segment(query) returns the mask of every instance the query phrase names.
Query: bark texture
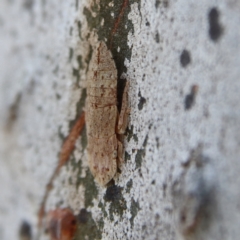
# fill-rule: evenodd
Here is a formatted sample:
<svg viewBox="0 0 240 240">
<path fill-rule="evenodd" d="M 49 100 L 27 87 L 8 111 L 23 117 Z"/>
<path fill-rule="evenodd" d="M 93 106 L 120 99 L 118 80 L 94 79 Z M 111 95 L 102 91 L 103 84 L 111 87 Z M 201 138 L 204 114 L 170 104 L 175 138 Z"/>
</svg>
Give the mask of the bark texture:
<svg viewBox="0 0 240 240">
<path fill-rule="evenodd" d="M 48 182 L 57 165 L 62 144 L 84 109 L 86 94 L 86 82 L 89 72 L 89 64 L 94 49 L 99 41 L 105 41 L 112 53 L 118 72 L 118 97 L 120 102 L 126 78 L 130 83 L 129 95 L 131 111 L 129 124 L 124 142 L 125 150 L 125 164 L 108 187 L 100 187 L 95 183 L 87 165 L 86 152 L 87 137 L 85 129 L 77 140 L 75 149 L 66 165 L 62 167 L 46 202 L 46 211 L 67 207 L 72 209 L 78 220 L 76 239 L 172 239 L 239 239 L 240 231 L 240 173 L 240 3 L 236 0 L 175 1 L 171 0 L 68 0 L 1 0 L 0 5 L 0 198 L 0 239 L 37 239 L 37 214 Z M 49 235 L 41 232 L 39 240 L 49 239 Z"/>
</svg>

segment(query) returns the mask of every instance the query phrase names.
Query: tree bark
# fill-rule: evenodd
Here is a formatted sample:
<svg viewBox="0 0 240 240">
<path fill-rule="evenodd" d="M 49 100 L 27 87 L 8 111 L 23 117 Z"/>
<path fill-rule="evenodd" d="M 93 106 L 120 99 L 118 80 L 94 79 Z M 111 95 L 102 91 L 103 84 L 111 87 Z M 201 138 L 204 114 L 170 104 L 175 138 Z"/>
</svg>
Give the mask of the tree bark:
<svg viewBox="0 0 240 240">
<path fill-rule="evenodd" d="M 130 118 L 124 141 L 125 162 L 121 170 L 107 187 L 101 187 L 94 180 L 89 170 L 86 155 L 87 138 L 85 127 L 77 140 L 70 158 L 55 177 L 45 205 L 46 212 L 59 208 L 70 208 L 77 218 L 78 227 L 75 239 L 223 239 L 239 239 L 240 209 L 239 205 L 240 191 L 240 49 L 240 5 L 238 1 L 205 1 L 135 0 L 74 0 L 70 1 L 46 0 L 1 0 L 0 7 L 0 173 L 0 239 L 50 239 L 48 234 L 38 230 L 38 212 L 49 180 L 57 167 L 62 146 L 84 110 L 86 95 L 86 81 L 89 75 L 89 64 L 98 41 L 104 41 L 112 53 L 118 72 L 118 100 L 120 109 L 122 92 L 127 79 L 130 84 L 129 94 Z"/>
</svg>

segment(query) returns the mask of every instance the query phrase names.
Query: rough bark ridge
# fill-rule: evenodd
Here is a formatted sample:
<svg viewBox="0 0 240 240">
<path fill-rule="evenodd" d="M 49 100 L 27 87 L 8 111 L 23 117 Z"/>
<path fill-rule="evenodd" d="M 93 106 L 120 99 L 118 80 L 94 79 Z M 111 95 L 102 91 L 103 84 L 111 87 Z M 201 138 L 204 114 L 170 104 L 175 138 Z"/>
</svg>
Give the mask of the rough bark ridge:
<svg viewBox="0 0 240 240">
<path fill-rule="evenodd" d="M 57 164 L 61 146 L 84 109 L 86 94 L 85 88 L 92 54 L 97 42 L 105 41 L 113 56 L 118 72 L 118 98 L 120 102 L 126 78 L 130 83 L 129 95 L 131 107 L 130 119 L 124 143 L 125 149 L 125 163 L 121 172 L 115 176 L 114 183 L 105 188 L 96 184 L 89 170 L 85 153 L 87 140 L 85 129 L 78 139 L 74 150 L 67 164 L 63 166 L 53 183 L 53 188 L 46 202 L 46 211 L 68 207 L 78 216 L 78 227 L 76 239 L 184 239 L 238 239 L 240 234 L 240 211 L 239 207 L 240 189 L 240 104 L 240 2 L 234 0 L 217 2 L 212 0 L 195 1 L 145 0 L 69 0 L 41 0 L 1 0 L 0 7 L 0 181 L 0 239 L 35 238 L 37 233 L 37 213 L 47 184 Z M 50 239 L 47 234 L 42 233 L 40 239 Z"/>
</svg>

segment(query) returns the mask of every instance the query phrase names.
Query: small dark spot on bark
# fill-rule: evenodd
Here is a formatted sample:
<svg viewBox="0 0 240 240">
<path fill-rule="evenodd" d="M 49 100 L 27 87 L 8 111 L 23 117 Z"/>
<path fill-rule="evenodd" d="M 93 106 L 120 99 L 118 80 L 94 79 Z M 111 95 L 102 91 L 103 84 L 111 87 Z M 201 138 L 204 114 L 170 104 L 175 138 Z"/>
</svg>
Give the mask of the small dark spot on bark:
<svg viewBox="0 0 240 240">
<path fill-rule="evenodd" d="M 83 210 L 82 208 L 77 216 L 77 219 L 80 224 L 86 224 L 88 219 L 88 213 L 86 209 L 84 207 Z"/>
<path fill-rule="evenodd" d="M 137 151 L 135 158 L 136 168 L 136 169 L 141 167 L 142 165 L 143 158 L 145 157 L 145 148 L 147 144 L 148 140 L 148 134 L 145 138 L 144 142 L 143 143 L 143 148 L 138 150 Z"/>
<path fill-rule="evenodd" d="M 165 8 L 167 8 L 169 5 L 169 1 L 167 0 L 156 0 L 155 3 L 155 7 L 157 8 L 161 5 Z"/>
<path fill-rule="evenodd" d="M 79 6 L 78 0 L 76 0 L 75 5 L 77 11 L 78 9 L 78 4 Z"/>
<path fill-rule="evenodd" d="M 139 91 L 138 95 L 140 98 L 138 105 L 138 109 L 141 110 L 143 109 L 143 105 L 146 103 L 146 99 L 145 98 L 141 96 L 141 92 Z"/>
<path fill-rule="evenodd" d="M 158 221 L 160 220 L 160 215 L 157 213 L 155 216 L 155 220 Z"/>
<path fill-rule="evenodd" d="M 58 100 L 61 99 L 61 95 L 57 93 L 56 96 L 57 101 Z"/>
<path fill-rule="evenodd" d="M 33 7 L 33 2 L 34 4 L 33 0 L 25 0 L 23 3 L 23 7 L 28 10 L 31 11 Z"/>
<path fill-rule="evenodd" d="M 169 5 L 169 0 L 163 0 L 163 5 L 166 9 Z"/>
<path fill-rule="evenodd" d="M 138 211 L 141 209 L 138 202 L 135 202 L 133 198 L 132 198 L 130 210 L 131 210 L 131 215 L 132 215 L 130 219 L 131 227 L 135 226 L 134 225 L 134 219 L 137 215 Z"/>
<path fill-rule="evenodd" d="M 209 35 L 211 40 L 216 42 L 220 37 L 222 34 L 223 30 L 221 24 L 219 22 L 219 15 L 220 15 L 217 8 L 215 7 L 213 7 L 209 12 L 208 16 L 209 26 Z"/>
<path fill-rule="evenodd" d="M 74 27 L 70 27 L 69 31 L 69 35 L 72 36 L 73 28 Z"/>
<path fill-rule="evenodd" d="M 143 147 L 145 148 L 147 144 L 148 140 L 148 135 L 146 135 L 146 136 L 143 143 Z"/>
<path fill-rule="evenodd" d="M 130 193 L 130 191 L 132 187 L 133 183 L 132 179 L 130 179 L 127 183 L 126 188 L 126 192 L 129 193 Z"/>
<path fill-rule="evenodd" d="M 77 24 L 78 26 L 78 28 L 79 38 L 82 39 L 81 33 L 82 25 L 82 24 L 79 20 Z"/>
<path fill-rule="evenodd" d="M 186 219 L 186 213 L 185 212 L 181 212 L 180 217 L 180 221 L 183 223 L 185 223 Z"/>
<path fill-rule="evenodd" d="M 163 183 L 163 196 L 166 197 L 166 195 L 167 183 Z"/>
<path fill-rule="evenodd" d="M 73 55 L 73 48 L 69 48 L 69 63 L 72 59 Z"/>
<path fill-rule="evenodd" d="M 28 222 L 24 220 L 23 222 L 22 220 L 22 222 L 19 229 L 19 233 L 20 239 L 29 240 L 33 239 L 32 238 L 32 229 L 30 223 L 28 223 Z"/>
<path fill-rule="evenodd" d="M 187 110 L 191 109 L 195 102 L 196 96 L 198 91 L 198 87 L 197 85 L 193 85 L 191 88 L 191 90 L 190 94 L 188 94 L 185 98 L 185 110 Z"/>
<path fill-rule="evenodd" d="M 54 68 L 53 73 L 56 74 L 57 74 L 59 69 L 59 66 L 58 65 Z"/>
<path fill-rule="evenodd" d="M 141 149 L 139 150 L 138 150 L 135 158 L 136 168 L 136 169 L 141 167 L 143 159 L 145 155 L 145 149 Z"/>
<path fill-rule="evenodd" d="M 148 227 L 144 224 L 142 227 L 142 231 L 145 231 L 147 228 Z"/>
<path fill-rule="evenodd" d="M 17 119 L 19 111 L 21 101 L 22 97 L 22 94 L 20 93 L 18 93 L 15 98 L 14 102 L 12 104 L 9 108 L 9 113 L 7 123 L 7 129 L 11 129 L 13 125 L 13 124 Z"/>
<path fill-rule="evenodd" d="M 137 134 L 133 134 L 132 136 L 135 142 L 138 143 L 138 135 Z"/>
<path fill-rule="evenodd" d="M 157 148 L 161 147 L 160 146 L 159 139 L 160 138 L 156 137 Z"/>
<path fill-rule="evenodd" d="M 81 68 L 82 70 L 83 66 L 82 56 L 80 55 L 77 56 L 77 60 L 79 67 L 80 70 Z"/>
<path fill-rule="evenodd" d="M 146 26 L 150 26 L 150 24 L 148 20 L 146 23 Z"/>
<path fill-rule="evenodd" d="M 159 33 L 157 32 L 155 36 L 155 40 L 158 44 L 160 42 Z"/>
<path fill-rule="evenodd" d="M 42 106 L 37 106 L 37 109 L 40 113 L 43 109 L 42 108 Z"/>
<path fill-rule="evenodd" d="M 192 106 L 194 102 L 194 96 L 192 94 L 188 94 L 185 99 L 185 110 L 189 110 Z"/>
<path fill-rule="evenodd" d="M 106 191 L 104 198 L 105 201 L 109 201 L 112 202 L 117 200 L 121 198 L 122 195 L 121 190 L 122 192 L 122 188 L 118 186 L 114 185 L 110 186 L 109 186 Z"/>
<path fill-rule="evenodd" d="M 180 62 L 182 67 L 186 67 L 191 61 L 191 57 L 189 51 L 188 51 L 184 49 L 181 54 L 180 57 Z"/>
<path fill-rule="evenodd" d="M 73 68 L 73 73 L 72 71 L 73 75 L 74 76 L 75 76 L 77 80 L 78 83 L 80 79 L 79 69 Z"/>
<path fill-rule="evenodd" d="M 128 126 L 126 130 L 127 136 L 127 141 L 129 142 L 132 137 L 136 143 L 137 141 L 138 143 L 138 138 L 137 134 L 135 134 L 133 130 L 133 126 L 132 124 L 130 129 Z"/>
</svg>

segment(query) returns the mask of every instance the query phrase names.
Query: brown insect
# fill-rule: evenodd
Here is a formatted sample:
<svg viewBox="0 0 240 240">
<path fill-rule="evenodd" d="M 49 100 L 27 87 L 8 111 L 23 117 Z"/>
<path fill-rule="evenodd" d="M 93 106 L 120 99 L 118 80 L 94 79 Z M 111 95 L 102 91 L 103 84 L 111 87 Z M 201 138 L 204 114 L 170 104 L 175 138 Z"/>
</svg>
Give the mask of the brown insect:
<svg viewBox="0 0 240 240">
<path fill-rule="evenodd" d="M 123 161 L 123 148 L 121 140 L 127 126 L 127 121 L 130 110 L 128 107 L 127 93 L 129 88 L 129 84 L 127 81 L 123 95 L 120 115 L 117 108 L 117 72 L 115 64 L 111 54 L 104 42 L 100 42 L 92 61 L 92 71 L 87 83 L 87 93 L 88 93 L 86 109 L 86 119 L 88 142 L 87 152 L 89 165 L 91 171 L 97 182 L 103 186 L 107 184 L 114 176 L 117 170 L 117 166 L 120 168 Z M 45 193 L 39 210 L 38 217 L 39 222 L 37 226 L 41 229 L 43 219 L 45 215 L 45 205 L 49 194 L 52 188 L 52 183 L 57 176 L 61 168 L 68 160 L 75 146 L 75 143 L 84 126 L 85 120 L 85 113 L 83 112 L 71 130 L 62 147 L 58 164 L 49 181 L 46 187 Z M 59 214 L 57 212 L 53 214 Z"/>
<path fill-rule="evenodd" d="M 127 93 L 129 86 L 128 81 L 126 84 L 123 95 L 121 112 L 119 113 L 117 107 L 117 70 L 111 53 L 104 42 L 100 42 L 92 61 L 92 71 L 87 83 L 87 94 L 86 117 L 87 135 L 88 139 L 87 156 L 91 172 L 99 184 L 103 186 L 107 184 L 114 176 L 117 170 L 117 166 L 120 167 L 123 161 L 122 157 L 123 153 L 123 149 L 122 142 L 119 140 L 125 131 L 127 124 L 127 118 L 130 111 L 127 105 Z"/>
<path fill-rule="evenodd" d="M 62 209 L 58 208 L 56 209 L 48 212 L 47 217 L 47 230 L 50 235 L 51 239 L 52 240 L 72 240 L 72 239 L 75 234 L 77 226 L 77 222 L 75 217 L 70 209 L 66 208 Z"/>
</svg>

